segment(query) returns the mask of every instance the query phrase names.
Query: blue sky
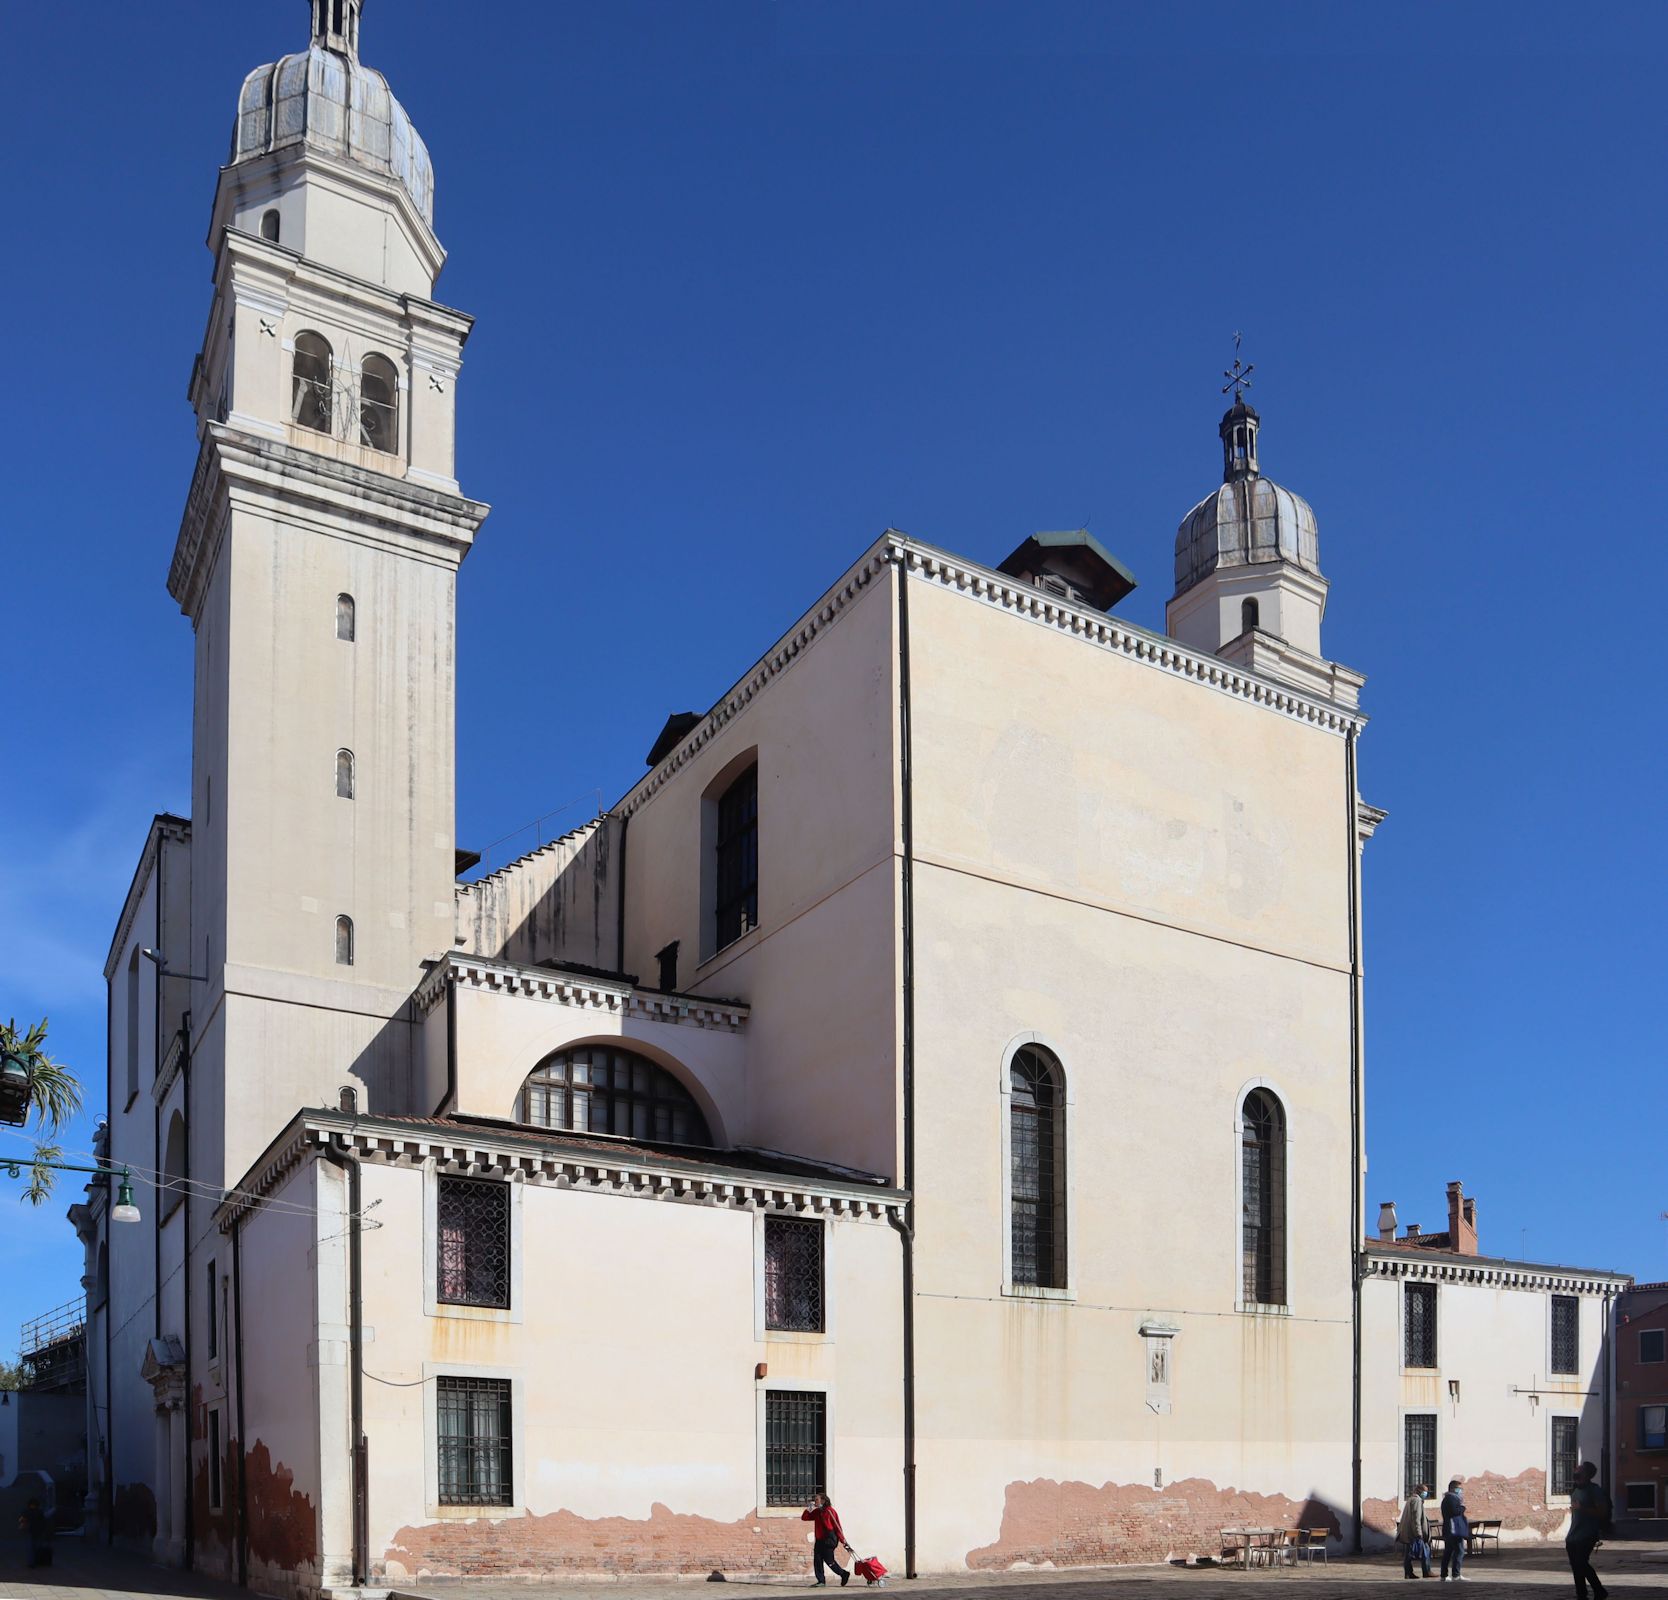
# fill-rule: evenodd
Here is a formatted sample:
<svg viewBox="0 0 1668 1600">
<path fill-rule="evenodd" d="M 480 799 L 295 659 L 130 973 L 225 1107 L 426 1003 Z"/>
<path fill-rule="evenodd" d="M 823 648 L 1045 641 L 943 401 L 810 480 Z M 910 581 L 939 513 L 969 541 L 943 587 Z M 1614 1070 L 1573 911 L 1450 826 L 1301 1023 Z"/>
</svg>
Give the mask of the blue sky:
<svg viewBox="0 0 1668 1600">
<path fill-rule="evenodd" d="M 993 562 L 1032 530 L 1087 524 L 1142 580 L 1120 613 L 1160 627 L 1175 523 L 1218 479 L 1219 373 L 1244 329 L 1268 472 L 1313 501 L 1331 590 L 1327 652 L 1368 674 L 1362 791 L 1391 814 L 1366 857 L 1370 1198 L 1439 1228 L 1448 1178 L 1478 1195 L 1484 1249 L 1668 1277 L 1664 1075 L 1660 657 L 1664 348 L 1663 7 L 1438 6 L 828 3 L 374 0 L 363 55 L 387 74 L 435 153 L 445 300 L 479 317 L 459 395 L 462 484 L 496 507 L 460 583 L 459 837 L 500 859 L 626 787 L 668 710 L 707 705 L 885 525 Z M 301 0 L 108 2 L 83 13 L 28 5 L 7 20 L 14 77 L 0 108 L 7 149 L 6 370 L 9 775 L 0 786 L 0 1014 L 52 1015 L 54 1046 L 103 1092 L 104 950 L 151 813 L 187 805 L 191 633 L 163 587 L 195 452 L 184 388 L 209 304 L 208 209 L 243 73 L 306 40 Z M 60 1203 L 33 1214 L 0 1198 L 0 1353 L 22 1318 L 75 1294 L 79 1263 Z"/>
</svg>

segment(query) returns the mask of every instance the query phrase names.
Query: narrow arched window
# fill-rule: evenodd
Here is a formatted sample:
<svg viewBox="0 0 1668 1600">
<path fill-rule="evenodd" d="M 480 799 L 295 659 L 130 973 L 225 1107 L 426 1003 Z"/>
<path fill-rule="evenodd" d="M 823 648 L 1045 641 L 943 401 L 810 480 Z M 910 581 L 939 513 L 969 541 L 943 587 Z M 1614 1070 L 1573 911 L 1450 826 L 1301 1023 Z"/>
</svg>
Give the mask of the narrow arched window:
<svg viewBox="0 0 1668 1600">
<path fill-rule="evenodd" d="M 159 1216 L 165 1218 L 185 1199 L 187 1151 L 185 1127 L 181 1113 L 177 1111 L 172 1114 L 166 1137 L 161 1192 L 158 1198 Z"/>
<path fill-rule="evenodd" d="M 309 331 L 296 335 L 292 370 L 292 422 L 301 427 L 325 433 L 332 432 L 333 356 L 330 344 L 319 334 Z"/>
<path fill-rule="evenodd" d="M 1248 598 L 1242 601 L 1241 612 L 1242 632 L 1258 629 L 1260 620 L 1258 601 L 1254 598 Z"/>
<path fill-rule="evenodd" d="M 361 442 L 373 449 L 394 454 L 398 448 L 398 375 L 392 363 L 385 357 L 373 354 L 365 357 L 361 368 L 359 422 Z"/>
<path fill-rule="evenodd" d="M 1286 1131 L 1283 1107 L 1277 1097 L 1264 1088 L 1246 1095 L 1241 1116 L 1242 1237 L 1243 1300 L 1248 1304 L 1279 1305 L 1286 1304 Z"/>
<path fill-rule="evenodd" d="M 269 242 L 279 242 L 281 231 L 280 213 L 275 209 L 270 209 L 262 215 L 260 227 L 261 237 Z"/>
<path fill-rule="evenodd" d="M 355 957 L 354 942 L 354 927 L 351 919 L 344 914 L 336 918 L 335 931 L 335 959 L 338 965 L 353 965 Z"/>
<path fill-rule="evenodd" d="M 670 1072 L 649 1059 L 621 1049 L 599 1045 L 564 1050 L 546 1059 L 524 1082 L 517 1109 L 518 1120 L 542 1127 L 683 1144 L 709 1145 L 713 1142 L 705 1117 L 692 1095 Z"/>
<path fill-rule="evenodd" d="M 336 617 L 336 635 L 339 640 L 353 642 L 355 638 L 355 602 L 351 595 L 344 593 L 337 596 Z"/>
<path fill-rule="evenodd" d="M 1042 1049 L 1030 1045 L 1014 1053 L 1009 1072 L 1010 1162 L 1010 1277 L 1016 1287 L 1066 1288 L 1067 1281 L 1066 1190 L 1063 1074 L 1056 1059 Z"/>
<path fill-rule="evenodd" d="M 355 766 L 352 751 L 342 749 L 337 752 L 336 765 L 336 793 L 338 797 L 351 800 L 355 798 Z"/>
</svg>

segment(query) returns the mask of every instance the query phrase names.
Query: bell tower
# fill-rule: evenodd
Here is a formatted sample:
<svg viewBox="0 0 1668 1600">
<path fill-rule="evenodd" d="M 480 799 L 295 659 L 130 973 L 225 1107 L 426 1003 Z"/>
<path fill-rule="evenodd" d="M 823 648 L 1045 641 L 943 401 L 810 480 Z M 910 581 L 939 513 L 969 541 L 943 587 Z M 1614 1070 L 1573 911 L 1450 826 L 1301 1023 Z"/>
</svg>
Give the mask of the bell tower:
<svg viewBox="0 0 1668 1600">
<path fill-rule="evenodd" d="M 454 611 L 456 575 L 488 508 L 461 495 L 455 474 L 453 412 L 470 318 L 432 299 L 444 255 L 433 229 L 433 174 L 426 147 L 382 76 L 359 61 L 361 0 L 313 0 L 307 47 L 249 74 L 241 89 L 228 164 L 221 170 L 211 219 L 214 293 L 190 388 L 200 448 L 167 584 L 195 631 L 191 972 L 206 979 L 193 996 L 193 1092 L 206 1114 L 193 1127 L 195 1176 L 232 1183 L 299 1107 L 329 1105 L 351 1083 L 366 1110 L 413 1110 L 409 997 L 427 959 L 451 948 L 454 930 Z M 172 967 L 187 970 L 186 952 L 168 952 Z"/>
</svg>

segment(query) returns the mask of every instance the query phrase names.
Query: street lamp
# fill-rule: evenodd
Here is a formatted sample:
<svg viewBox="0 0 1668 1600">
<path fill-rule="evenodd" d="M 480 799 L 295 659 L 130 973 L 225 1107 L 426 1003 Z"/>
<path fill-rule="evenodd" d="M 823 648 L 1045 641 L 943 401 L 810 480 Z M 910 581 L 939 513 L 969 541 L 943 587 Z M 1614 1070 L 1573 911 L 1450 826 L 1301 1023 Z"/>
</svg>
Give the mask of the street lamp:
<svg viewBox="0 0 1668 1600">
<path fill-rule="evenodd" d="M 141 1221 L 141 1214 L 135 1202 L 130 1171 L 125 1166 L 118 1168 L 107 1163 L 99 1163 L 91 1166 L 53 1161 L 25 1161 L 6 1157 L 0 1159 L 0 1168 L 14 1179 L 20 1177 L 25 1166 L 38 1167 L 110 1177 L 118 1180 L 116 1202 L 111 1211 L 111 1221 L 123 1223 L 135 1223 Z"/>
<path fill-rule="evenodd" d="M 134 1200 L 132 1185 L 124 1173 L 122 1180 L 118 1186 L 116 1203 L 111 1212 L 112 1221 L 122 1223 L 135 1223 L 141 1221 L 141 1214 Z"/>
<path fill-rule="evenodd" d="M 26 1122 L 32 1093 L 33 1077 L 29 1058 L 20 1052 L 8 1050 L 0 1058 L 0 1123 L 21 1127 Z"/>
</svg>

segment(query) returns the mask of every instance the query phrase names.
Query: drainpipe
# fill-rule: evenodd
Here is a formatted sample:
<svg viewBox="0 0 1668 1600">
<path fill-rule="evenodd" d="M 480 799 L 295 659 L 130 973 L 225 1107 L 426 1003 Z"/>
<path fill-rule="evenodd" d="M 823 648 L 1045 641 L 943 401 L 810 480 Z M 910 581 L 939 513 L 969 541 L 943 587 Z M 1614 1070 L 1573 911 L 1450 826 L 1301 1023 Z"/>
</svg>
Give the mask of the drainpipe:
<svg viewBox="0 0 1668 1600">
<path fill-rule="evenodd" d="M 114 1545 L 114 1509 L 116 1490 L 113 1474 L 114 1459 L 113 1444 L 115 1411 L 112 1376 L 112 1308 L 115 1268 L 114 1233 L 106 1184 L 105 1189 L 105 1207 L 102 1222 L 106 1248 L 107 1273 L 105 1282 L 104 1343 L 105 1425 L 104 1429 L 105 1543 L 108 1548 Z M 113 1037 L 114 1000 L 112 987 L 107 981 L 107 1090 L 106 1103 L 108 1112 L 106 1156 L 115 1166 L 114 1066 L 109 1042 Z"/>
<path fill-rule="evenodd" d="M 902 1253 L 903 1453 L 903 1500 L 906 1578 L 917 1577 L 915 1310 L 913 1255 L 915 1228 L 914 1067 L 915 1045 L 915 1003 L 913 864 L 912 721 L 910 644 L 907 555 L 901 552 L 898 563 L 899 703 L 902 858 L 901 863 L 902 1006 L 902 1105 L 904 1218 L 889 1217 L 900 1237 Z"/>
<path fill-rule="evenodd" d="M 1352 1550 L 1359 1555 L 1362 1551 L 1362 1311 L 1363 1221 L 1361 1213 L 1361 1168 L 1362 1138 L 1360 1097 L 1362 1074 L 1360 926 L 1359 885 L 1360 860 L 1357 780 L 1357 727 L 1351 726 L 1346 736 L 1346 800 L 1349 981 L 1351 1180 L 1350 1229 L 1352 1368 L 1351 1502 L 1353 1529 Z"/>
<path fill-rule="evenodd" d="M 368 1450 L 364 1433 L 363 1376 L 361 1169 L 358 1159 L 348 1154 L 346 1137 L 338 1135 L 322 1151 L 323 1158 L 346 1174 L 349 1216 L 350 1454 L 352 1486 L 352 1583 L 363 1587 L 368 1581 Z"/>
<path fill-rule="evenodd" d="M 237 1582 L 244 1587 L 248 1586 L 249 1526 L 247 1486 L 248 1449 L 245 1434 L 243 1318 L 243 1302 L 241 1288 L 241 1230 L 245 1214 L 241 1209 L 234 1218 L 232 1227 L 233 1331 L 237 1391 L 235 1412 L 238 1447 L 237 1483 L 238 1503 Z"/>
<path fill-rule="evenodd" d="M 1613 1289 L 1606 1287 L 1603 1298 L 1603 1321 L 1602 1325 L 1603 1373 L 1601 1468 L 1603 1482 L 1607 1490 L 1615 1483 L 1616 1475 L 1611 1458 L 1612 1440 L 1612 1409 L 1614 1397 L 1614 1386 L 1612 1370 L 1612 1305 Z"/>
<path fill-rule="evenodd" d="M 185 1487 L 184 1566 L 187 1571 L 194 1568 L 195 1542 L 195 1510 L 193 1464 L 196 1411 L 193 1399 L 192 1283 L 193 1279 L 191 1208 L 191 1144 L 190 1013 L 185 1012 L 178 1038 L 181 1055 L 181 1093 L 183 1138 L 182 1209 L 183 1329 L 187 1422 L 183 1432 Z"/>
</svg>

